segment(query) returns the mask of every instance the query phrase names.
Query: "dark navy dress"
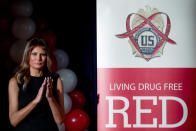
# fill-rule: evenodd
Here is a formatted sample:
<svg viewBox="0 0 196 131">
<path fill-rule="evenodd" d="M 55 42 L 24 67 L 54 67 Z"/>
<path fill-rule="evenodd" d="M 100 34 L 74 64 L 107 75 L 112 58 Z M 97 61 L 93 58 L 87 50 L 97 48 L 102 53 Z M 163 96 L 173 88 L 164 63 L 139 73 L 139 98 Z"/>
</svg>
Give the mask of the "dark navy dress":
<svg viewBox="0 0 196 131">
<path fill-rule="evenodd" d="M 58 129 L 57 125 L 54 120 L 51 109 L 50 110 L 49 104 L 45 96 L 45 94 L 46 90 L 45 89 L 44 94 L 42 101 L 38 104 L 37 105 L 28 116 L 19 123 L 13 130 L 14 131 L 58 131 Z M 27 105 L 37 96 L 39 89 L 41 86 L 43 82 L 45 77 L 48 76 L 52 77 L 53 81 L 53 94 L 56 100 L 56 90 L 57 80 L 59 76 L 58 74 L 54 73 L 49 73 L 51 74 L 44 75 L 40 77 L 38 77 L 30 76 L 30 81 L 24 91 L 22 85 L 23 84 L 18 84 L 19 90 L 19 110 Z"/>
</svg>

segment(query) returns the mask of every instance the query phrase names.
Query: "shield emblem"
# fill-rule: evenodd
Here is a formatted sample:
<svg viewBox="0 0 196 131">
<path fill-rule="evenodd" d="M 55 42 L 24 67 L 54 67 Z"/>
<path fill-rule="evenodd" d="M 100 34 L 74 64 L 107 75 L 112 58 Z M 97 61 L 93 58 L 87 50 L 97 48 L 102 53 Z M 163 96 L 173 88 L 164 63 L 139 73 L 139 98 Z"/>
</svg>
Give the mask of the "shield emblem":
<svg viewBox="0 0 196 131">
<path fill-rule="evenodd" d="M 177 44 L 172 40 L 168 38 L 168 37 L 170 30 L 171 23 L 168 15 L 162 12 L 159 12 L 156 8 L 152 9 L 148 6 L 146 6 L 146 10 L 140 9 L 137 13 L 133 13 L 129 14 L 127 18 L 126 25 L 127 32 L 116 36 L 122 38 L 130 37 L 129 38 L 129 42 L 132 48 L 133 54 L 137 57 L 141 57 L 148 61 L 153 58 L 155 57 L 159 57 L 163 54 L 163 50 L 166 43 L 167 42 L 171 43 L 172 44 Z M 165 32 L 163 31 L 164 25 L 162 15 L 166 16 L 167 23 L 166 26 Z M 132 20 L 131 22 L 131 18 L 133 18 Z"/>
</svg>

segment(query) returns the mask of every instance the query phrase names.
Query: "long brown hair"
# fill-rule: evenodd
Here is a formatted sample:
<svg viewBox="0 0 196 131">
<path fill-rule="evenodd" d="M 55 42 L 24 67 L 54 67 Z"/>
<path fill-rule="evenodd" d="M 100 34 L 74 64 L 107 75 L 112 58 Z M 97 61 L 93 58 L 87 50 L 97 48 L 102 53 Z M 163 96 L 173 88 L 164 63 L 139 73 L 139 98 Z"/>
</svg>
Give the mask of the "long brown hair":
<svg viewBox="0 0 196 131">
<path fill-rule="evenodd" d="M 30 67 L 29 62 L 31 53 L 33 49 L 37 46 L 41 47 L 45 51 L 47 55 L 47 59 L 46 64 L 45 64 L 43 69 L 43 73 L 50 72 L 51 70 L 52 61 L 51 60 L 51 54 L 47 44 L 43 39 L 35 38 L 33 38 L 28 41 L 27 42 L 26 46 L 24 50 L 22 61 L 20 65 L 19 70 L 16 72 L 15 77 L 18 83 L 23 84 L 23 90 L 26 87 L 30 80 Z"/>
</svg>

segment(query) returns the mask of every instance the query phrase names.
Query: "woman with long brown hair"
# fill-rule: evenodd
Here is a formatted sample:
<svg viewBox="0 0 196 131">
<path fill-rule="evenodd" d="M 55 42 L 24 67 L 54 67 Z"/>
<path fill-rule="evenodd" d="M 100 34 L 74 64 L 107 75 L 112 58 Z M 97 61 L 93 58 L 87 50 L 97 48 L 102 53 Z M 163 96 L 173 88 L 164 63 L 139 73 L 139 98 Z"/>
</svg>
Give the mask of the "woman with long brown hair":
<svg viewBox="0 0 196 131">
<path fill-rule="evenodd" d="M 58 131 L 57 124 L 62 124 L 64 116 L 64 94 L 62 81 L 57 73 L 53 73 L 50 71 L 51 65 L 51 55 L 49 49 L 47 45 L 43 40 L 38 38 L 35 38 L 28 41 L 24 51 L 23 58 L 19 69 L 15 76 L 10 79 L 8 87 L 9 101 L 9 114 L 10 122 L 13 127 L 14 131 Z"/>
</svg>

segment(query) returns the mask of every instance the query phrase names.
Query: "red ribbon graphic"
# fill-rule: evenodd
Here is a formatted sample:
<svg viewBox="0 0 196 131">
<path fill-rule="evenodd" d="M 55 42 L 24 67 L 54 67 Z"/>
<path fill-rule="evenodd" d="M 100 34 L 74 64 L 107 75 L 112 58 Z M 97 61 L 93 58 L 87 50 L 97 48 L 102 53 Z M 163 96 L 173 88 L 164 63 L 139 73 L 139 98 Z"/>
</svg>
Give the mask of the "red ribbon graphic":
<svg viewBox="0 0 196 131">
<path fill-rule="evenodd" d="M 143 54 L 140 49 L 139 46 L 135 40 L 133 34 L 138 31 L 142 28 L 147 24 L 161 37 L 161 40 L 160 41 L 155 48 L 152 54 L 152 56 L 156 53 L 163 44 L 166 41 L 170 43 L 171 44 L 177 44 L 174 41 L 169 38 L 168 37 L 170 30 L 171 25 L 170 24 L 170 20 L 168 15 L 164 13 L 160 12 L 157 12 L 146 19 L 145 17 L 141 15 L 136 13 L 132 13 L 128 15 L 126 22 L 126 26 L 127 32 L 119 35 L 117 35 L 117 37 L 122 38 L 124 38 L 129 37 L 129 38 L 141 55 L 142 56 L 144 57 Z M 158 15 L 160 15 L 163 14 L 167 16 L 167 25 L 165 30 L 165 34 L 164 34 L 155 26 L 151 23 L 151 19 L 152 20 Z M 139 25 L 133 29 L 130 28 L 130 19 L 132 15 L 135 15 L 133 14 L 137 15 L 143 19 L 144 21 Z M 144 58 L 148 61 L 151 59 L 149 58 Z"/>
</svg>

